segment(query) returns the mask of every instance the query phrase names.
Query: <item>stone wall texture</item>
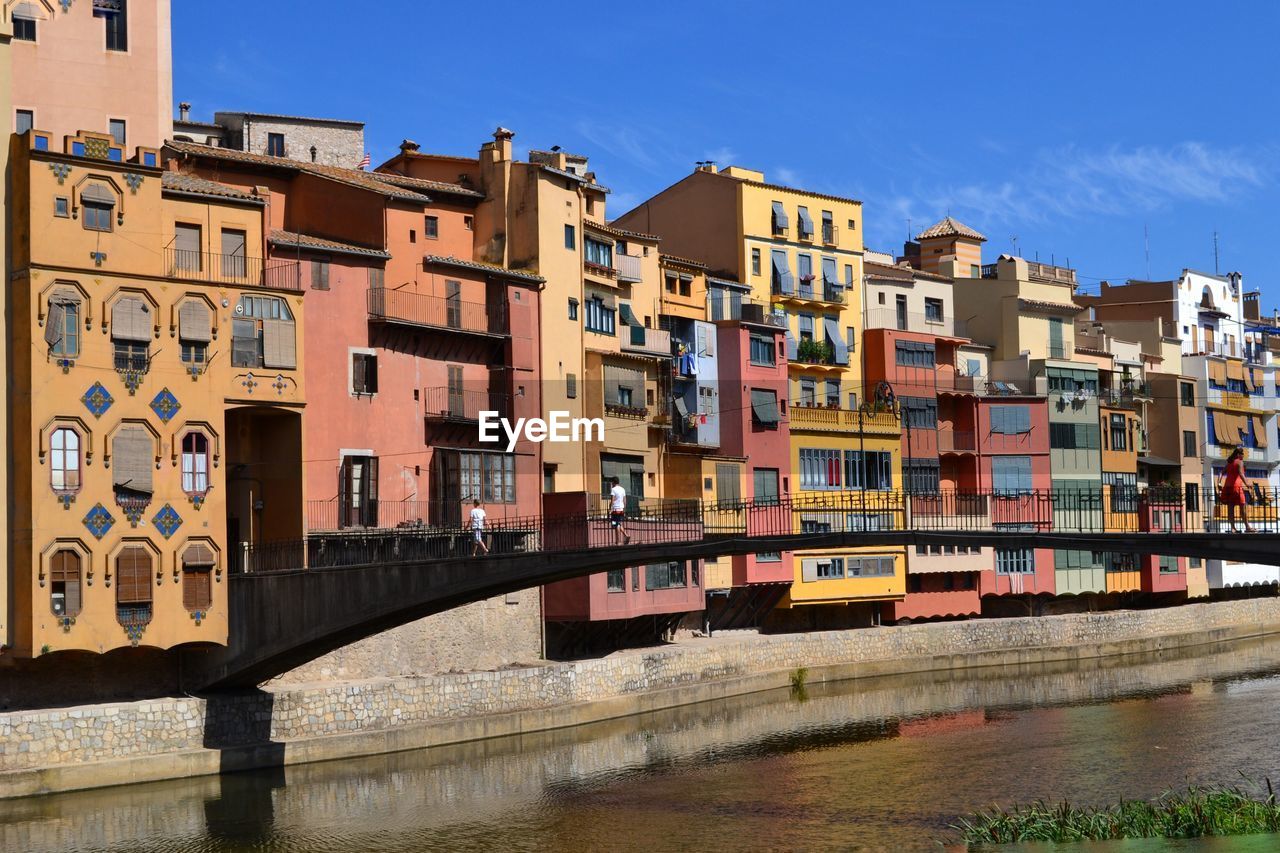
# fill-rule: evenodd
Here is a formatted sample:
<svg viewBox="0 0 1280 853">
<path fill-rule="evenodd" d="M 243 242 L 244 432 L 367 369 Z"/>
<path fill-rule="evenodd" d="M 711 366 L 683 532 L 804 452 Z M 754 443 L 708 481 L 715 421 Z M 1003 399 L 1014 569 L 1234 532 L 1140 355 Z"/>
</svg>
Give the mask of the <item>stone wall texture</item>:
<svg viewBox="0 0 1280 853">
<path fill-rule="evenodd" d="M 287 763 L 286 748 L 315 758 L 314 744 L 333 744 L 346 737 L 456 723 L 437 743 L 511 732 L 494 722 L 513 712 L 545 712 L 536 725 L 545 728 L 670 706 L 698 699 L 664 700 L 661 693 L 695 685 L 721 685 L 697 698 L 713 698 L 786 683 L 760 681 L 761 674 L 830 666 L 837 677 L 980 665 L 984 662 L 1017 663 L 1134 651 L 1133 643 L 1145 642 L 1154 648 L 1190 643 L 1218 639 L 1214 632 L 1243 636 L 1280 632 L 1280 599 L 1269 598 L 1184 606 L 1168 609 L 958 622 L 792 635 L 728 635 L 595 659 L 520 668 L 300 687 L 277 685 L 253 693 L 158 700 L 0 714 L 0 792 L 47 790 L 32 784 L 84 784 L 24 782 L 25 788 L 6 782 L 5 777 L 32 770 L 98 762 L 123 762 L 167 754 L 222 753 L 239 746 L 261 747 L 253 760 Z M 218 771 L 218 763 L 172 762 L 170 775 Z M 378 749 L 409 748 L 409 739 L 387 737 Z M 115 782 L 139 778 L 121 770 Z"/>
<path fill-rule="evenodd" d="M 535 588 L 467 605 L 383 632 L 327 654 L 279 677 L 272 685 L 439 674 L 446 671 L 488 670 L 515 664 L 533 664 L 541 659 L 542 626 L 539 589 Z"/>
</svg>

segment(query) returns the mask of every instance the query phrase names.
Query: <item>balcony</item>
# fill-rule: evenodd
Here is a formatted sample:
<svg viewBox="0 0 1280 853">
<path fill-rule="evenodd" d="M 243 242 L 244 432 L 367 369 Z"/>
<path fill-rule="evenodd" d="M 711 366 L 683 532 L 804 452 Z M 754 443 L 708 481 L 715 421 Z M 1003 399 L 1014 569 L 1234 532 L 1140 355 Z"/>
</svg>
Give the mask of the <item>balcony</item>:
<svg viewBox="0 0 1280 853">
<path fill-rule="evenodd" d="M 621 350 L 625 352 L 662 357 L 670 357 L 672 353 L 670 332 L 636 325 L 627 325 L 628 332 L 624 332 L 620 337 Z"/>
<path fill-rule="evenodd" d="M 426 295 L 383 288 L 369 288 L 368 293 L 368 314 L 371 321 L 396 323 L 423 328 L 434 328 L 489 337 L 507 337 L 505 306 L 462 301 L 458 299 Z"/>
<path fill-rule="evenodd" d="M 511 396 L 507 394 L 482 390 L 469 390 L 445 387 L 424 388 L 423 405 L 424 417 L 429 422 L 451 422 L 470 423 L 478 421 L 481 412 L 496 412 L 498 417 L 510 419 L 511 411 Z"/>
<path fill-rule="evenodd" d="M 1075 285 L 1076 281 L 1075 271 L 1069 268 L 1029 261 L 1027 263 L 1029 277 L 1033 280 Z"/>
<path fill-rule="evenodd" d="M 1100 392 L 1099 397 L 1100 404 L 1108 406 L 1136 410 L 1153 400 L 1150 386 L 1146 383 L 1133 383 L 1125 385 L 1118 389 L 1105 389 Z"/>
<path fill-rule="evenodd" d="M 951 393 L 975 395 L 983 395 L 987 393 L 987 382 L 985 378 L 980 376 L 969 376 L 960 374 L 954 371 L 944 371 L 938 370 L 936 374 L 936 389 L 942 393 Z"/>
<path fill-rule="evenodd" d="M 300 292 L 302 288 L 299 261 L 255 258 L 236 254 L 210 253 L 177 249 L 170 247 L 165 249 L 165 268 L 169 278 L 245 287 L 257 287 Z"/>
<path fill-rule="evenodd" d="M 616 284 L 619 278 L 619 270 L 613 266 L 609 266 L 586 260 L 584 260 L 583 265 L 584 274 L 597 280 L 610 284 Z"/>
<path fill-rule="evenodd" d="M 1239 411 L 1255 414 L 1266 414 L 1260 407 L 1266 399 L 1263 395 L 1254 395 L 1238 392 L 1226 391 L 1219 388 L 1209 387 L 1206 402 L 1211 405 L 1217 405 Z"/>
<path fill-rule="evenodd" d="M 839 228 L 833 224 L 825 223 L 821 226 L 822 244 L 829 246 L 834 246 L 838 244 L 839 240 Z"/>
<path fill-rule="evenodd" d="M 894 308 L 883 307 L 867 310 L 866 329 L 890 329 L 950 337 L 967 338 L 967 322 L 950 317 L 945 317 L 937 314 L 901 311 Z"/>
<path fill-rule="evenodd" d="M 783 285 L 776 280 L 772 287 L 772 293 L 780 301 L 792 300 L 833 304 L 845 304 L 846 298 L 846 291 L 838 282 L 831 284 L 820 277 L 816 277 L 808 281 L 800 280 L 792 292 L 783 292 Z"/>
<path fill-rule="evenodd" d="M 828 341 L 821 341 L 810 338 L 803 338 L 797 342 L 795 355 L 788 359 L 793 363 L 813 365 L 836 366 L 845 366 L 838 363 L 835 357 L 835 349 Z"/>
<path fill-rule="evenodd" d="M 811 431 L 853 433 L 899 434 L 900 428 L 897 416 L 893 411 L 877 412 L 863 410 L 800 405 L 792 404 L 788 410 L 788 420 L 792 431 Z"/>
<path fill-rule="evenodd" d="M 641 257 L 621 254 L 615 254 L 614 259 L 617 269 L 617 279 L 622 282 L 637 283 L 642 282 Z"/>
<path fill-rule="evenodd" d="M 707 298 L 707 319 L 712 322 L 726 320 L 732 320 L 787 329 L 786 316 L 773 313 L 769 305 L 741 296 L 734 291 L 731 296 L 721 295 L 727 292 L 722 290 L 709 292 Z"/>
</svg>

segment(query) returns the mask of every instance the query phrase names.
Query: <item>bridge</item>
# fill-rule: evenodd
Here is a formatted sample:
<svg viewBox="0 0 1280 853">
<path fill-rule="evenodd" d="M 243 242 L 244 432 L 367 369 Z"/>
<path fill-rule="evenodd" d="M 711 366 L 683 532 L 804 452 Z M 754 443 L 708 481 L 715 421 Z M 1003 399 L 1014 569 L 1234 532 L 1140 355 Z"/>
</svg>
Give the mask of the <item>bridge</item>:
<svg viewBox="0 0 1280 853">
<path fill-rule="evenodd" d="M 359 639 L 472 602 L 572 578 L 636 565 L 757 553 L 857 547 L 955 546 L 1076 550 L 1191 557 L 1280 565 L 1279 494 L 1261 497 L 1245 511 L 1259 532 L 1249 535 L 1230 533 L 1211 492 L 1195 498 L 1152 490 L 1122 495 L 1042 492 L 970 493 L 830 492 L 736 502 L 664 501 L 633 505 L 627 525 L 633 541 L 620 547 L 604 513 L 584 493 L 548 495 L 543 516 L 505 519 L 489 525 L 490 555 L 473 559 L 468 531 L 415 526 L 370 531 L 350 530 L 246 548 L 241 567 L 227 578 L 230 635 L 227 647 L 190 650 L 184 656 L 184 682 L 193 690 L 252 686 Z"/>
</svg>

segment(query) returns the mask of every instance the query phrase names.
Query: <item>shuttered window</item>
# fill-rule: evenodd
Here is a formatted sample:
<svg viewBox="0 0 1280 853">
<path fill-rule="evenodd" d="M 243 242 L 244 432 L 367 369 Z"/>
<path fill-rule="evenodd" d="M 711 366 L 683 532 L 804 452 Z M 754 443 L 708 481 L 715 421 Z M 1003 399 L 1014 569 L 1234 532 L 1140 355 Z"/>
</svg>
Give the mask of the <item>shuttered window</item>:
<svg viewBox="0 0 1280 853">
<path fill-rule="evenodd" d="M 311 271 L 311 288 L 318 290 L 330 290 L 330 263 L 329 259 L 314 258 L 311 261 L 310 267 Z"/>
<path fill-rule="evenodd" d="M 215 554 L 209 546 L 203 543 L 191 543 L 184 551 L 182 557 L 182 589 L 184 609 L 190 612 L 207 612 L 212 603 L 212 575 L 216 560 Z"/>
<path fill-rule="evenodd" d="M 566 375 L 566 396 L 570 399 L 575 399 L 577 396 L 577 375 L 571 373 Z"/>
<path fill-rule="evenodd" d="M 51 355 L 72 358 L 78 357 L 80 348 L 80 323 L 82 304 L 79 293 L 68 288 L 60 288 L 50 296 L 48 310 L 45 322 L 45 340 L 49 347 Z"/>
<path fill-rule="evenodd" d="M 115 301 L 111 313 L 111 334 L 113 341 L 148 343 L 152 337 L 153 322 L 149 305 L 140 297 L 126 296 Z"/>
<path fill-rule="evenodd" d="M 779 482 L 779 470 L 775 468 L 754 468 L 753 473 L 753 502 L 757 506 L 777 504 L 780 495 Z"/>
<path fill-rule="evenodd" d="M 732 505 L 741 501 L 741 491 L 739 475 L 739 468 L 734 464 L 716 463 L 716 485 L 717 499 L 721 505 Z"/>
<path fill-rule="evenodd" d="M 202 271 L 202 243 L 201 226 L 197 224 L 176 223 L 175 228 L 175 239 L 174 243 L 175 255 L 175 266 L 178 271 L 197 272 Z"/>
<path fill-rule="evenodd" d="M 79 553 L 68 549 L 63 549 L 54 553 L 50 561 L 49 579 L 51 594 L 51 610 L 54 616 L 75 617 L 80 611 L 82 606 L 81 593 L 81 557 Z"/>
<path fill-rule="evenodd" d="M 152 555 L 145 547 L 138 545 L 128 545 L 116 556 L 116 593 L 118 605 L 150 605 L 152 598 L 151 576 L 152 570 Z"/>
<path fill-rule="evenodd" d="M 352 353 L 352 393 L 359 395 L 364 394 L 371 395 L 377 393 L 378 387 L 377 356 L 373 354 L 363 353 Z"/>
<path fill-rule="evenodd" d="M 1000 434 L 1024 434 L 1031 432 L 1030 419 L 1030 408 L 1026 406 L 991 406 L 990 411 L 990 432 Z"/>
<path fill-rule="evenodd" d="M 752 420 L 755 425 L 768 429 L 777 429 L 780 419 L 778 407 L 777 394 L 773 391 L 762 389 L 751 389 Z"/>
<path fill-rule="evenodd" d="M 243 230 L 221 229 L 221 245 L 222 253 L 221 262 L 222 274 L 225 278 L 242 279 L 246 276 L 246 234 Z"/>
<path fill-rule="evenodd" d="M 181 304 L 179 311 L 179 337 L 183 342 L 208 344 L 212 339 L 212 313 L 207 304 L 200 300 L 194 299 L 188 299 Z"/>
<path fill-rule="evenodd" d="M 614 365 L 604 365 L 604 395 L 606 405 L 635 406 L 641 405 L 645 397 L 645 372 Z"/>
<path fill-rule="evenodd" d="M 1000 495 L 1008 496 L 1022 494 L 1029 494 L 1032 490 L 1032 465 L 1030 456 L 992 457 L 992 479 L 994 491 Z"/>
<path fill-rule="evenodd" d="M 294 323 L 290 320 L 271 320 L 262 320 L 263 350 L 263 365 L 269 368 L 296 369 L 296 333 Z"/>
<path fill-rule="evenodd" d="M 152 472 L 154 461 L 154 439 L 148 431 L 140 427 L 124 427 L 117 432 L 112 440 L 112 457 L 111 461 L 113 485 L 118 489 L 149 494 L 153 491 Z"/>
</svg>

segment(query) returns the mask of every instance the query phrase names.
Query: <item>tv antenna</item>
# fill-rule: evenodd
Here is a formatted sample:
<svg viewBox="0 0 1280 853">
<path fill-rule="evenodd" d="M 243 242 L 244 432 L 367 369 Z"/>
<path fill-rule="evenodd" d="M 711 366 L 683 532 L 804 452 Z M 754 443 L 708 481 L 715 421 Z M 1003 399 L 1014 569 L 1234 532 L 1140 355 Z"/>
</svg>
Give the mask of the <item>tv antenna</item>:
<svg viewBox="0 0 1280 853">
<path fill-rule="evenodd" d="M 1018 235 L 1011 235 L 1009 239 L 1014 248 L 1014 252 L 1017 257 L 1021 257 L 1019 248 L 1018 247 L 1018 243 L 1019 239 Z"/>
</svg>

